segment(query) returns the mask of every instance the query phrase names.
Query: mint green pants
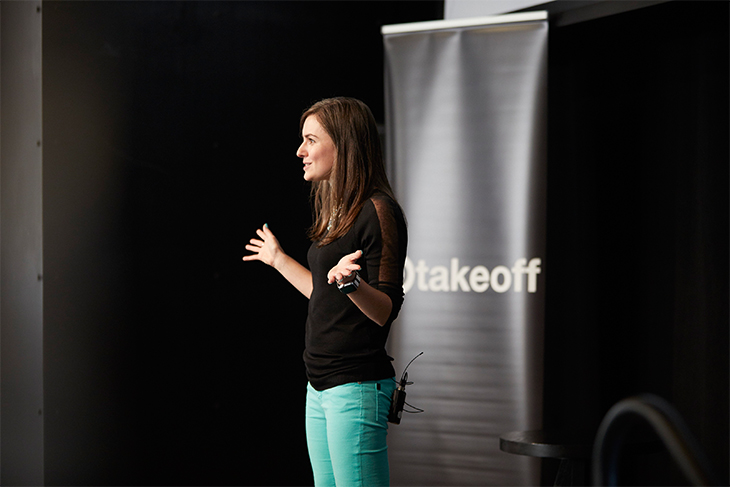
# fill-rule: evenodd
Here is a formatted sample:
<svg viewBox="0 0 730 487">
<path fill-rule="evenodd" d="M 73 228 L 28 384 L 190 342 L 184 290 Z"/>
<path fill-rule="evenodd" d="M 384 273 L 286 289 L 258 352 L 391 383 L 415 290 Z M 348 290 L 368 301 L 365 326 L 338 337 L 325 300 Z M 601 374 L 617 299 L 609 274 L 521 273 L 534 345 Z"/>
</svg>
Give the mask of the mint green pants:
<svg viewBox="0 0 730 487">
<path fill-rule="evenodd" d="M 383 487 L 389 485 L 389 469 L 386 439 L 388 426 L 387 417 L 395 387 L 395 379 L 349 383 L 322 391 L 317 391 L 309 384 L 307 388 L 306 409 L 306 429 L 309 454 L 314 476 L 314 482 L 317 487 L 335 486 L 344 487 Z"/>
</svg>

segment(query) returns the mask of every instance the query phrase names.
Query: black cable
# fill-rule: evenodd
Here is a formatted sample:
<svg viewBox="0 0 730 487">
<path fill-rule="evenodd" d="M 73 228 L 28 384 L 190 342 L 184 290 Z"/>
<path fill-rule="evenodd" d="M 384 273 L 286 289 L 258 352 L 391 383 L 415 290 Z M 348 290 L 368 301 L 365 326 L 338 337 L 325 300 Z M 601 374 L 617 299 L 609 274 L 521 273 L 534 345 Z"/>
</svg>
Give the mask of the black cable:
<svg viewBox="0 0 730 487">
<path fill-rule="evenodd" d="M 422 351 L 413 358 L 407 365 L 404 370 L 403 375 L 401 379 L 401 382 L 403 382 L 403 377 L 404 375 L 407 381 L 407 370 L 408 368 L 413 362 L 425 352 Z"/>
<path fill-rule="evenodd" d="M 411 411 L 405 409 L 402 411 L 409 413 L 417 414 L 419 413 L 423 413 L 424 411 L 423 409 L 416 407 L 404 401 L 404 404 L 414 409 L 415 410 Z"/>
</svg>

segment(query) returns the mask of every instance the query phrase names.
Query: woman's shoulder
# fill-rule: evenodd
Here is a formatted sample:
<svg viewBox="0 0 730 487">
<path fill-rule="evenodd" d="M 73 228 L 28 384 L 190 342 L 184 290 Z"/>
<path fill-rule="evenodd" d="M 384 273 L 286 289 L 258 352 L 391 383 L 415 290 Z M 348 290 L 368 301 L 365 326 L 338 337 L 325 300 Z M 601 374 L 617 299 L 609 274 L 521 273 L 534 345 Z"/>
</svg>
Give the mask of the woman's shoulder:
<svg viewBox="0 0 730 487">
<path fill-rule="evenodd" d="M 376 211 L 386 210 L 389 211 L 396 211 L 400 212 L 400 206 L 395 199 L 391 196 L 385 193 L 380 192 L 376 192 L 367 200 L 372 204 Z"/>
<path fill-rule="evenodd" d="M 385 220 L 387 220 L 399 222 L 404 220 L 404 214 L 398 202 L 391 196 L 385 193 L 378 192 L 371 196 L 363 209 L 367 208 L 369 214 L 378 216 L 376 217 L 381 223 Z"/>
</svg>

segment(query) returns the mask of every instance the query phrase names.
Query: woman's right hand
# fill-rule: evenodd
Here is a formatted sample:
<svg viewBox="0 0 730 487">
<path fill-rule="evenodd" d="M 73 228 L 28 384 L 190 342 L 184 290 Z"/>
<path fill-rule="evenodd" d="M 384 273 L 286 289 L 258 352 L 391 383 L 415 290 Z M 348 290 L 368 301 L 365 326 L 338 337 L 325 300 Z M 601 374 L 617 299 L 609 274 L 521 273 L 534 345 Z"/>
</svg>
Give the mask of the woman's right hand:
<svg viewBox="0 0 730 487">
<path fill-rule="evenodd" d="M 261 229 L 257 229 L 256 232 L 260 239 L 252 238 L 249 244 L 245 246 L 246 250 L 253 252 L 253 254 L 242 257 L 244 261 L 252 261 L 257 260 L 276 268 L 279 261 L 282 257 L 284 253 L 278 241 L 266 223 Z"/>
</svg>

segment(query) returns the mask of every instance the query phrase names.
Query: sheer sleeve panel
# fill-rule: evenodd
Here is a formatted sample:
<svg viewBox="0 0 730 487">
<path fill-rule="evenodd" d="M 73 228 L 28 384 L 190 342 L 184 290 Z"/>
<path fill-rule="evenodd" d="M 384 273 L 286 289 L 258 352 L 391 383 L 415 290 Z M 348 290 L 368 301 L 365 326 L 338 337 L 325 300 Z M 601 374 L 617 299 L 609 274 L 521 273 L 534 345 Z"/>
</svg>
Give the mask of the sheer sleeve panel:
<svg viewBox="0 0 730 487">
<path fill-rule="evenodd" d="M 407 245 L 407 231 L 404 216 L 398 204 L 390 198 L 384 195 L 377 195 L 371 198 L 377 217 L 377 223 L 379 228 L 380 252 L 374 252 L 379 261 L 371 263 L 377 272 L 369 274 L 370 284 L 386 294 L 391 298 L 393 306 L 389 322 L 393 321 L 398 314 L 403 302 L 403 276 Z"/>
</svg>

